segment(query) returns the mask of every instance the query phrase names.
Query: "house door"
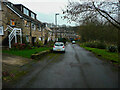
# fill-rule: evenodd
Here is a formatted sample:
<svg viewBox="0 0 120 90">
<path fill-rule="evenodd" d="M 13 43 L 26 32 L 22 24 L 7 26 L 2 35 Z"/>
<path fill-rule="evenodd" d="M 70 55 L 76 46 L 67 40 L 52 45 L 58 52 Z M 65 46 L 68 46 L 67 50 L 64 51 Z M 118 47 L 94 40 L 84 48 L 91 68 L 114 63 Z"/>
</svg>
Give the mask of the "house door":
<svg viewBox="0 0 120 90">
<path fill-rule="evenodd" d="M 33 47 L 36 41 L 36 37 L 32 37 L 32 41 Z"/>
<path fill-rule="evenodd" d="M 8 37 L 10 33 L 9 31 L 6 36 L 2 41 L 2 46 L 9 46 L 9 38 Z"/>
</svg>

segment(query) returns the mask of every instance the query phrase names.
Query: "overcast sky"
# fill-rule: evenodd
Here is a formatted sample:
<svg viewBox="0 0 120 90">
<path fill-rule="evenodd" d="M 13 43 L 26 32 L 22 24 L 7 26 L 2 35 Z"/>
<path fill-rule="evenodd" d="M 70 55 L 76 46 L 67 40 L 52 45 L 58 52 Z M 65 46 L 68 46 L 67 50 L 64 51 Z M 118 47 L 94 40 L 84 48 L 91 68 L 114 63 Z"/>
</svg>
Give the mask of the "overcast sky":
<svg viewBox="0 0 120 90">
<path fill-rule="evenodd" d="M 11 2 L 15 4 L 22 4 L 27 7 L 31 10 L 37 14 L 37 19 L 41 21 L 42 22 L 54 23 L 55 25 L 55 13 L 59 13 L 60 15 L 57 16 L 57 21 L 59 22 L 56 22 L 60 25 L 66 24 L 67 25 L 74 26 L 77 24 L 74 22 L 70 24 L 66 22 L 68 21 L 66 20 L 61 19 L 62 13 L 62 9 L 64 9 L 68 2 L 68 0 L 8 0 Z M 106 2 L 111 1 L 118 1 L 116 0 L 94 0 L 97 1 L 108 1 Z M 89 0 L 69 0 L 72 1 L 91 1 Z"/>
<path fill-rule="evenodd" d="M 67 6 L 68 0 L 8 0 L 14 4 L 22 4 L 27 7 L 31 10 L 37 14 L 37 19 L 43 22 L 54 23 L 55 25 L 55 13 L 59 13 L 58 17 L 57 15 L 57 21 L 59 22 L 56 22 L 60 25 L 63 25 L 64 24 L 72 26 L 76 25 L 76 23 L 74 23 L 74 22 L 70 24 L 66 22 L 68 21 L 67 20 L 63 20 L 61 19 L 62 13 L 62 9 L 66 8 L 65 7 L 66 4 Z M 77 1 L 79 0 L 74 0 Z"/>
</svg>

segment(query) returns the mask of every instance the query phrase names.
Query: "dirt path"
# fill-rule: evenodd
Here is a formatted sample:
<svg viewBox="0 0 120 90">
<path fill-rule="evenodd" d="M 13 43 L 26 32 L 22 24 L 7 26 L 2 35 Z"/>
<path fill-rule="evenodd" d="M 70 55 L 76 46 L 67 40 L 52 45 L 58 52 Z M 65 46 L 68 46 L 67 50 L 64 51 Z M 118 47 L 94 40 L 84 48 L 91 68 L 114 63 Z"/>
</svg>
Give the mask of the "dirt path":
<svg viewBox="0 0 120 90">
<path fill-rule="evenodd" d="M 3 82 L 3 87 L 11 87 L 12 83 L 14 83 L 14 80 L 15 82 L 18 78 L 18 81 L 20 77 L 25 74 L 25 72 L 29 71 L 29 69 L 30 65 L 35 63 L 34 60 L 26 58 L 25 58 L 18 56 L 11 55 L 3 53 L 2 54 L 2 71 L 5 72 L 11 73 L 16 77 L 9 77 L 11 76 L 5 77 L 4 78 L 2 82 Z"/>
<path fill-rule="evenodd" d="M 29 63 L 29 62 L 33 60 L 31 59 L 29 59 L 18 56 L 6 54 L 4 52 L 2 55 L 2 63 L 5 64 L 11 65 L 22 66 L 25 64 Z"/>
<path fill-rule="evenodd" d="M 26 72 L 27 72 L 26 74 L 19 77 L 18 80 L 16 80 L 8 82 L 4 80 L 3 81 L 3 88 L 6 88 L 17 87 L 17 85 L 21 86 L 28 82 L 32 77 L 33 77 L 41 70 L 46 66 L 44 65 L 47 65 L 52 59 L 57 57 L 58 56 L 60 55 L 56 55 L 52 54 L 52 53 L 46 56 L 41 57 L 41 58 L 40 60 L 36 60 L 25 58 L 18 56 L 11 55 L 3 53 L 2 56 L 2 70 L 5 71 L 14 72 L 19 73 L 19 71 Z M 38 68 L 37 70 L 35 69 Z M 26 77 L 28 78 L 25 78 Z M 23 82 L 20 82 L 21 81 Z"/>
</svg>

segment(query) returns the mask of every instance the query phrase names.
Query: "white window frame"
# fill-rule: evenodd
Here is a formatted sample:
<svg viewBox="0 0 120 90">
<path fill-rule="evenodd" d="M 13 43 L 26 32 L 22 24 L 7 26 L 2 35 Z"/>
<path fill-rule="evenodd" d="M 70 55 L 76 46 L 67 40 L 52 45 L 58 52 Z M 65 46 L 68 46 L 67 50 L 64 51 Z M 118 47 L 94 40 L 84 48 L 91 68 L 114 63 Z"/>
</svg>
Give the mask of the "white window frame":
<svg viewBox="0 0 120 90">
<path fill-rule="evenodd" d="M 29 10 L 25 8 L 23 8 L 23 13 L 28 16 L 29 16 Z"/>
<path fill-rule="evenodd" d="M 35 18 L 35 14 L 31 12 L 31 16 L 34 20 Z"/>
<path fill-rule="evenodd" d="M 0 32 L 1 30 L 0 35 L 4 35 L 4 30 L 3 26 L 0 26 Z"/>
<path fill-rule="evenodd" d="M 42 41 L 42 39 L 43 38 L 39 37 L 39 40 Z"/>
</svg>

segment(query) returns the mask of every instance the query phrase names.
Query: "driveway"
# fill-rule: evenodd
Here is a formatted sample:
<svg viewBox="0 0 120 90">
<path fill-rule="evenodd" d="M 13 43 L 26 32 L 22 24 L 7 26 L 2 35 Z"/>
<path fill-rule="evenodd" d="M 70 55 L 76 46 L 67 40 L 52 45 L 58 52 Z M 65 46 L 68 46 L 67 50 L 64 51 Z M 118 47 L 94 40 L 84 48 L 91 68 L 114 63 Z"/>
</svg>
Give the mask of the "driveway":
<svg viewBox="0 0 120 90">
<path fill-rule="evenodd" d="M 47 56 L 44 57 L 43 60 L 37 63 L 28 75 L 25 76 L 13 87 L 18 88 L 118 88 L 118 69 L 109 64 L 95 57 L 91 52 L 87 51 L 75 44 L 68 44 L 66 47 L 66 52 L 64 53 L 52 53 Z M 44 59 L 45 60 L 49 61 L 47 65 L 43 67 L 41 66 L 45 63 Z"/>
</svg>

